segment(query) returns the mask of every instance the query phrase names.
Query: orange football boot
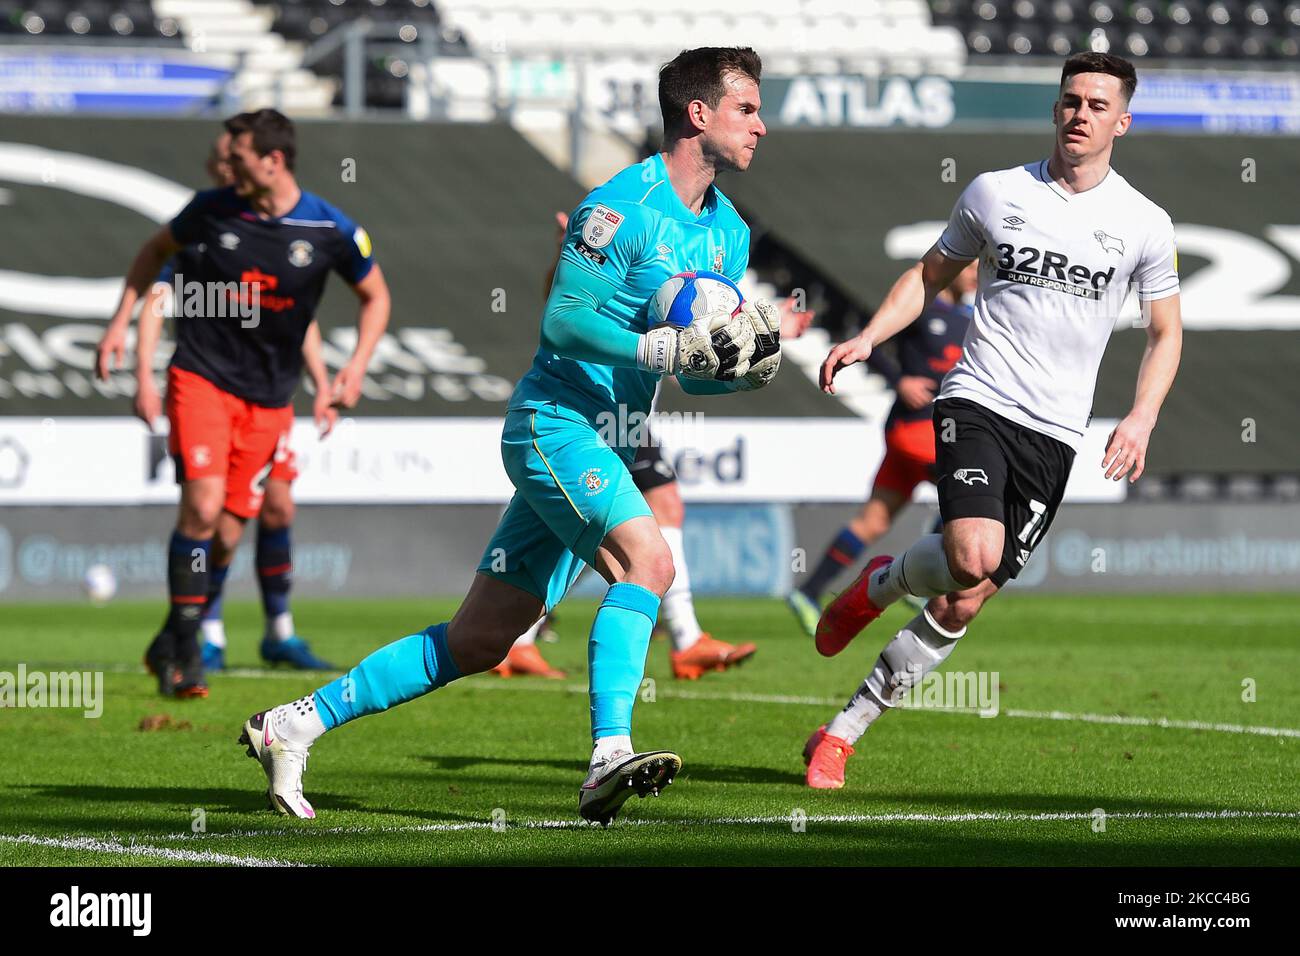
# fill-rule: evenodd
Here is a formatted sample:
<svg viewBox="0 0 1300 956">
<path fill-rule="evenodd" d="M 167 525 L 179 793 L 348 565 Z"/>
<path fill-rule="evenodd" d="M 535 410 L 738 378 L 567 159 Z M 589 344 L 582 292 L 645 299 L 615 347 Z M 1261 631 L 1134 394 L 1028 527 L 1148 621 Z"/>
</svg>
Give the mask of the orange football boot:
<svg viewBox="0 0 1300 956">
<path fill-rule="evenodd" d="M 697 680 L 707 671 L 722 671 L 747 661 L 756 651 L 756 645 L 752 643 L 733 645 L 715 639 L 705 631 L 691 647 L 684 651 L 670 653 L 674 677 L 678 679 Z"/>
<path fill-rule="evenodd" d="M 855 753 L 854 748 L 841 738 L 826 734 L 825 724 L 811 735 L 805 745 L 803 753 L 804 761 L 807 766 L 806 782 L 809 787 L 817 789 L 839 789 L 844 786 L 846 760 Z"/>
<path fill-rule="evenodd" d="M 868 625 L 880 616 L 884 609 L 876 606 L 869 597 L 868 583 L 872 574 L 892 563 L 892 556 L 881 555 L 872 559 L 850 586 L 830 603 L 823 612 L 817 626 L 815 638 L 815 646 L 819 653 L 828 657 L 839 653 Z"/>
<path fill-rule="evenodd" d="M 538 676 L 550 679 L 562 679 L 567 676 L 566 672 L 552 667 L 542 656 L 535 644 L 513 645 L 505 660 L 492 670 L 501 677 L 510 677 L 518 675 L 531 676 Z"/>
</svg>

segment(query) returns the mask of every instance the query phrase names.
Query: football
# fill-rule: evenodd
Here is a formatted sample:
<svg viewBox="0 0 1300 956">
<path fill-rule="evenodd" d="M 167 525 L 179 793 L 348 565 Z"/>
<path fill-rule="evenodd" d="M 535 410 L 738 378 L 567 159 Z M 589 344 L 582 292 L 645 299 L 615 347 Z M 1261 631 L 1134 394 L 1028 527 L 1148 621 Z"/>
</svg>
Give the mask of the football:
<svg viewBox="0 0 1300 956">
<path fill-rule="evenodd" d="M 739 311 L 744 298 L 736 284 L 723 275 L 707 270 L 675 274 L 660 286 L 648 304 L 648 320 L 651 328 L 665 324 L 682 328 L 711 313 L 725 311 L 734 317 Z"/>
<path fill-rule="evenodd" d="M 93 604 L 100 605 L 105 604 L 115 596 L 117 589 L 117 581 L 111 568 L 105 564 L 95 564 L 87 568 L 83 580 L 83 588 L 87 596 Z"/>
</svg>

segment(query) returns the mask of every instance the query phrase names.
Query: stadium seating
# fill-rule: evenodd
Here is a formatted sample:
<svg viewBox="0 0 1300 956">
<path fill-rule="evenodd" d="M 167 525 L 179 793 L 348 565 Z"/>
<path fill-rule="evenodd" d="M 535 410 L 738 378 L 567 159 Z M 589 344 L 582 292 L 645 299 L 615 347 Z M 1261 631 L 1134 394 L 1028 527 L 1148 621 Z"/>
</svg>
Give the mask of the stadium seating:
<svg viewBox="0 0 1300 956">
<path fill-rule="evenodd" d="M 1281 0 L 1097 0 L 928 0 L 934 23 L 958 28 L 972 54 L 1002 57 L 1059 56 L 1088 47 L 1090 43 L 1104 43 L 1106 49 L 1136 59 L 1184 60 L 1293 59 L 1300 55 L 1300 2 Z"/>
<path fill-rule="evenodd" d="M 310 42 L 324 35 L 337 26 L 353 21 L 364 15 L 376 23 L 393 24 L 416 31 L 438 29 L 440 21 L 432 0 L 279 0 L 271 5 L 275 10 L 274 29 L 289 39 Z"/>
<path fill-rule="evenodd" d="M 76 42 L 83 37 L 97 45 L 120 41 L 180 44 L 182 38 L 180 25 L 175 17 L 160 16 L 148 0 L 0 0 L 0 34 L 16 38 L 55 41 L 63 43 Z"/>
<path fill-rule="evenodd" d="M 773 68 L 815 72 L 853 70 L 956 74 L 971 57 L 996 62 L 1061 56 L 1089 48 L 1110 49 L 1136 59 L 1181 60 L 1282 60 L 1300 57 L 1300 0 L 792 0 L 715 0 L 704 6 L 696 0 L 625 0 L 614 6 L 597 7 L 569 0 L 257 0 L 274 11 L 273 29 L 291 40 L 311 42 L 360 17 L 397 30 L 377 33 L 388 41 L 367 45 L 367 100 L 373 106 L 399 106 L 411 56 L 399 44 L 435 39 L 438 54 L 588 56 L 594 53 L 660 60 L 687 45 L 744 43 L 756 47 Z M 312 66 L 324 76 L 342 76 L 342 57 L 334 56 Z"/>
<path fill-rule="evenodd" d="M 464 41 L 457 31 L 446 29 L 432 0 L 256 0 L 259 6 L 268 10 L 272 16 L 271 29 L 289 41 L 311 45 L 340 27 L 366 17 L 375 29 L 366 42 L 365 95 L 367 107 L 399 108 L 404 104 L 406 80 L 415 49 L 433 49 L 441 56 L 455 56 L 465 53 Z M 310 70 L 335 81 L 334 105 L 341 105 L 343 98 L 344 53 L 340 48 L 310 62 Z"/>
<path fill-rule="evenodd" d="M 594 50 L 661 57 L 691 45 L 750 45 L 762 51 L 766 59 L 787 56 L 921 61 L 927 68 L 940 68 L 965 59 L 959 32 L 948 27 L 936 28 L 922 0 L 813 0 L 798 4 L 773 0 L 715 0 L 705 6 L 691 0 L 629 0 L 609 9 L 595 9 L 574 0 L 440 0 L 439 7 L 445 23 L 463 33 L 472 48 L 490 51 L 498 37 L 510 35 L 512 51 L 523 53 L 589 54 Z"/>
</svg>

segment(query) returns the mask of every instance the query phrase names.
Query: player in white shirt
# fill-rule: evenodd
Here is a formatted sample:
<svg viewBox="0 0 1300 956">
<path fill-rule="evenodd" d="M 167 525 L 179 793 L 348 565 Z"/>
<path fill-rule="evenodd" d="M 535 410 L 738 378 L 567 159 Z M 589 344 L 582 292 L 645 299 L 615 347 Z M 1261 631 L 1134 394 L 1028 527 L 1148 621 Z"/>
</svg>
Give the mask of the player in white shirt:
<svg viewBox="0 0 1300 956">
<path fill-rule="evenodd" d="M 1132 409 L 1113 430 L 1101 465 L 1108 479 L 1134 481 L 1143 473 L 1149 437 L 1176 372 L 1181 350 L 1181 322 L 1173 227 L 1169 216 L 1109 166 L 1114 143 L 1132 124 L 1128 107 L 1138 79 L 1131 63 L 1110 54 L 1084 53 L 1066 59 L 1054 109 L 1055 143 L 1050 158 L 977 176 L 962 194 L 938 243 L 899 279 L 861 335 L 832 349 L 821 370 L 821 387 L 831 393 L 836 372 L 868 357 L 873 348 L 909 325 L 970 260 L 980 260 L 979 286 L 962 356 L 943 381 L 934 411 L 939 500 L 944 533 L 924 536 L 897 558 L 879 555 L 823 613 L 816 636 L 817 649 L 826 656 L 838 653 L 891 603 L 907 594 L 930 599 L 925 609 L 896 633 L 844 710 L 810 737 L 804 751 L 810 787 L 831 789 L 843 786 L 845 761 L 868 726 L 946 658 L 985 602 L 1022 569 L 1059 508 L 1073 459 L 1087 428 L 1100 360 L 1130 285 L 1135 285 L 1148 335 Z"/>
</svg>

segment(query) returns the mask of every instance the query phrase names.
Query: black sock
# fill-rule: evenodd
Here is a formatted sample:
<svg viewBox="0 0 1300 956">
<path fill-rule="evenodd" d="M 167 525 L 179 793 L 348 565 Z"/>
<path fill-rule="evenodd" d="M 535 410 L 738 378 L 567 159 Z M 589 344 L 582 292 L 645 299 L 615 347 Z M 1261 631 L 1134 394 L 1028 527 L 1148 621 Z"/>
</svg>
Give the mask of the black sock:
<svg viewBox="0 0 1300 956">
<path fill-rule="evenodd" d="M 856 562 L 865 547 L 865 543 L 848 528 L 844 527 L 827 549 L 817 566 L 809 577 L 799 588 L 804 594 L 814 601 L 818 600 L 839 573 Z"/>
<path fill-rule="evenodd" d="M 165 628 L 173 637 L 175 644 L 176 660 L 185 661 L 199 654 L 198 635 L 200 622 L 208 596 L 211 540 L 191 539 L 174 530 L 169 547 L 168 580 L 170 608 Z"/>
<path fill-rule="evenodd" d="M 290 531 L 288 527 L 277 529 L 266 529 L 259 523 L 256 544 L 256 566 L 267 630 L 270 634 L 276 619 L 289 611 L 289 597 L 292 579 L 292 564 Z"/>
</svg>

